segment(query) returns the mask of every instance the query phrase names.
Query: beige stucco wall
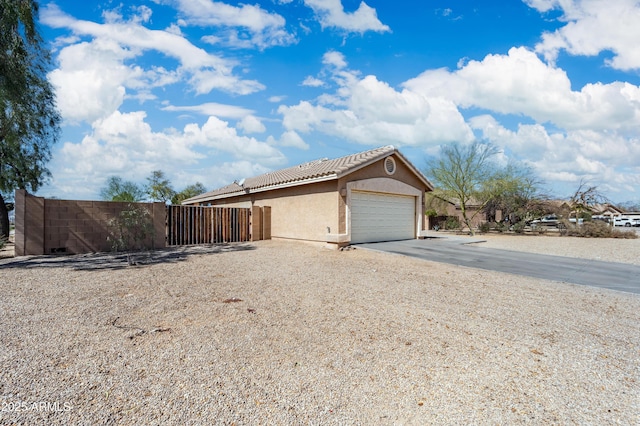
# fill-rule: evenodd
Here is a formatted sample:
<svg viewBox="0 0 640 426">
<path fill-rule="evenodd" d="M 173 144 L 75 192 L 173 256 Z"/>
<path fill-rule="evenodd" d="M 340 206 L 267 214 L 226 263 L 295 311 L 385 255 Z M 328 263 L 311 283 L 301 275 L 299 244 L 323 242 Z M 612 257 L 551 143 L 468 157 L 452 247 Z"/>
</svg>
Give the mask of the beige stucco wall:
<svg viewBox="0 0 640 426">
<path fill-rule="evenodd" d="M 428 189 L 424 184 L 397 156 L 393 155 L 396 161 L 396 171 L 392 176 L 386 173 L 383 159 L 339 179 L 313 183 L 255 193 L 213 201 L 212 205 L 231 207 L 271 206 L 271 238 L 287 238 L 323 242 L 344 243 L 349 241 L 349 209 L 348 205 L 351 190 L 364 190 L 378 192 L 397 193 L 414 196 L 416 200 L 416 226 L 417 234 L 426 227 L 427 222 L 424 213 L 424 191 Z"/>
<path fill-rule="evenodd" d="M 325 242 L 329 227 L 330 233 L 337 232 L 339 219 L 338 214 L 338 205 L 340 196 L 336 190 L 336 181 L 328 181 L 299 186 L 255 193 L 250 196 L 233 197 L 215 201 L 211 204 L 228 207 L 250 207 L 252 204 L 256 206 L 271 206 L 271 238 L 277 238 L 298 239 Z"/>
<path fill-rule="evenodd" d="M 305 190 L 318 192 L 280 190 L 277 197 L 266 199 L 256 200 L 255 204 L 259 206 L 272 206 L 271 225 L 272 238 L 282 238 L 299 239 L 325 242 L 328 233 L 336 233 L 338 226 L 338 207 L 339 195 L 335 190 L 335 181 L 322 184 L 307 185 Z"/>
</svg>

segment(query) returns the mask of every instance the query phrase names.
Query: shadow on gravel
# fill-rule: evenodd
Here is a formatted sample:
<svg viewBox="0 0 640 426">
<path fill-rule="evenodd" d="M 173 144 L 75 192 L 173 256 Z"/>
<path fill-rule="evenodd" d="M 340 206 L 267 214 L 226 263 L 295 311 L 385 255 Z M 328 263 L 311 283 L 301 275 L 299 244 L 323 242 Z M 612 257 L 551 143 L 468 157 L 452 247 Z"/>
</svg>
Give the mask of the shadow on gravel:
<svg viewBox="0 0 640 426">
<path fill-rule="evenodd" d="M 0 269 L 15 268 L 71 268 L 77 270 L 113 270 L 138 267 L 158 264 L 175 263 L 187 260 L 189 256 L 197 255 L 222 253 L 239 251 L 256 250 L 254 245 L 243 243 L 188 246 L 166 248 L 153 251 L 132 253 L 131 256 L 133 265 L 129 265 L 127 253 L 96 253 L 79 255 L 59 256 L 32 256 L 4 259 L 0 259 Z"/>
</svg>

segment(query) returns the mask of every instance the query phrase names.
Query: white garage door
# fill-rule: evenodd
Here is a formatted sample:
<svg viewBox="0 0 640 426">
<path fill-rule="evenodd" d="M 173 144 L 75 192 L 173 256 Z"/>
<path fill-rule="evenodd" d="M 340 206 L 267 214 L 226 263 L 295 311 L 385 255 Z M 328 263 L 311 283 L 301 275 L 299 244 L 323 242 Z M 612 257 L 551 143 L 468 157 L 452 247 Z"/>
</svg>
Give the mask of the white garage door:
<svg viewBox="0 0 640 426">
<path fill-rule="evenodd" d="M 411 239 L 415 238 L 415 197 L 377 193 L 353 191 L 351 197 L 351 243 L 357 243 Z"/>
</svg>

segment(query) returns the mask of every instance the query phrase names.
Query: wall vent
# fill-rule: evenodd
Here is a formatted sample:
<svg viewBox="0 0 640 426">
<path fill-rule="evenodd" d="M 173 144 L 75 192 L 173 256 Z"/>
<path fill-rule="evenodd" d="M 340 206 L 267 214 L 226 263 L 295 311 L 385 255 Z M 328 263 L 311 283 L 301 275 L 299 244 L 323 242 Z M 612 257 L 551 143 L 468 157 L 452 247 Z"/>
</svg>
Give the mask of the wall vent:
<svg viewBox="0 0 640 426">
<path fill-rule="evenodd" d="M 384 165 L 385 171 L 388 175 L 392 175 L 395 173 L 396 169 L 396 165 L 395 161 L 392 157 L 388 156 L 390 157 L 385 158 Z"/>
</svg>

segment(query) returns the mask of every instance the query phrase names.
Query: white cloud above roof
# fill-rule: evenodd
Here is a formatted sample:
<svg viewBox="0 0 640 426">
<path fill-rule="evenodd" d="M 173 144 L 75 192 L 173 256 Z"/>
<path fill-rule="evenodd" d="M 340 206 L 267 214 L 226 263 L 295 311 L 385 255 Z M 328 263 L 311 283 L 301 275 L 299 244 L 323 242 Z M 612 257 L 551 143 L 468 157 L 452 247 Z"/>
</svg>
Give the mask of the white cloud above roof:
<svg viewBox="0 0 640 426">
<path fill-rule="evenodd" d="M 147 176 L 154 170 L 161 169 L 171 176 L 177 176 L 188 170 L 199 170 L 203 167 L 201 161 L 218 152 L 231 154 L 237 161 L 227 163 L 228 167 L 234 164 L 243 166 L 235 170 L 226 169 L 225 175 L 246 176 L 249 169 L 262 172 L 282 166 L 285 161 L 283 154 L 275 147 L 254 138 L 238 135 L 235 129 L 226 122 L 212 116 L 201 126 L 195 123 L 187 124 L 181 132 L 175 128 L 154 133 L 147 121 L 147 114 L 142 111 L 123 113 L 116 111 L 108 117 L 96 120 L 93 124 L 91 132 L 79 143 L 65 142 L 61 149 L 62 155 L 53 160 L 53 165 L 58 171 L 55 176 L 56 185 L 62 188 L 71 188 L 70 182 L 77 181 L 78 175 L 101 186 L 110 175 L 118 175 L 128 179 L 139 180 L 142 176 Z M 215 173 L 205 178 L 198 175 L 198 179 L 209 186 L 218 185 L 222 183 L 212 179 Z M 100 159 L 100 161 L 87 161 L 87 159 Z"/>
<path fill-rule="evenodd" d="M 427 97 L 443 97 L 449 99 L 462 108 L 478 107 L 504 114 L 526 115 L 541 123 L 549 122 L 566 129 L 640 129 L 640 87 L 628 83 L 616 82 L 608 84 L 598 83 L 587 84 L 579 91 L 572 90 L 570 81 L 565 71 L 545 63 L 533 52 L 524 47 L 510 49 L 507 55 L 488 55 L 481 61 L 470 61 L 460 69 L 453 71 L 442 69 L 425 71 L 420 75 L 404 83 L 403 87 Z"/>
<path fill-rule="evenodd" d="M 554 62 L 562 50 L 571 55 L 595 56 L 604 51 L 613 53 L 613 58 L 606 60 L 607 65 L 619 70 L 629 70 L 640 69 L 640 51 L 637 44 L 640 39 L 640 3 L 635 0 L 595 0 L 587 1 L 565 0 L 527 0 L 526 3 L 540 11 L 545 12 L 555 9 L 560 10 L 563 14 L 561 20 L 567 24 L 552 32 L 545 32 L 542 36 L 542 40 L 536 47 L 537 52 L 543 54 L 548 61 Z"/>
<path fill-rule="evenodd" d="M 429 97 L 409 90 L 398 91 L 372 75 L 361 78 L 358 71 L 348 69 L 343 53 L 332 51 L 324 54 L 323 63 L 330 65 L 328 72 L 332 73 L 331 78 L 337 87 L 335 93 L 322 95 L 314 101 L 301 101 L 296 105 L 282 106 L 277 110 L 283 117 L 283 125 L 287 130 L 305 133 L 316 131 L 348 140 L 360 144 L 389 144 L 419 146 L 437 145 L 444 142 L 473 140 L 473 133 L 453 102 L 442 96 Z"/>
</svg>

